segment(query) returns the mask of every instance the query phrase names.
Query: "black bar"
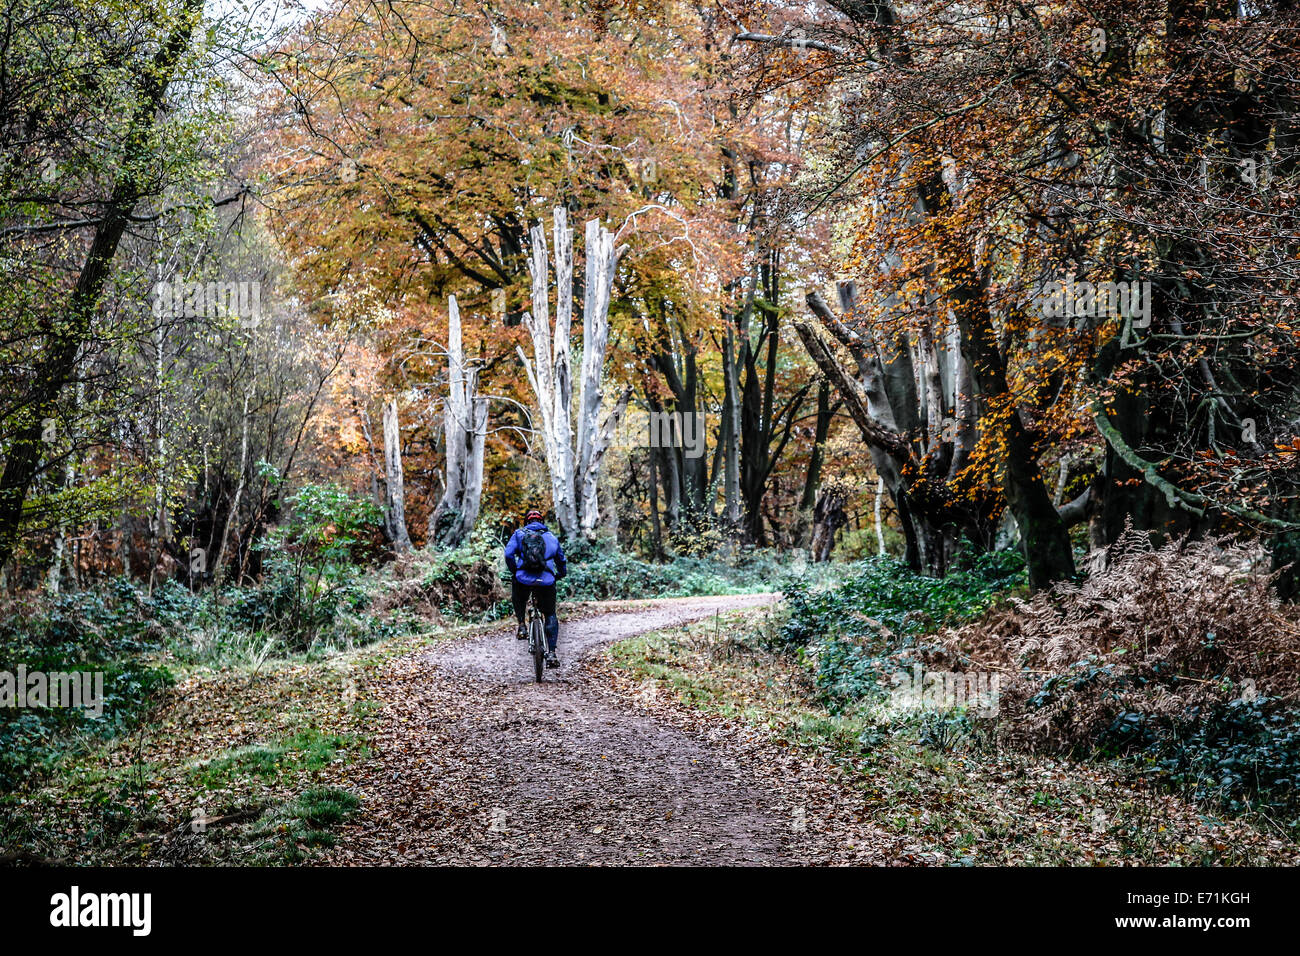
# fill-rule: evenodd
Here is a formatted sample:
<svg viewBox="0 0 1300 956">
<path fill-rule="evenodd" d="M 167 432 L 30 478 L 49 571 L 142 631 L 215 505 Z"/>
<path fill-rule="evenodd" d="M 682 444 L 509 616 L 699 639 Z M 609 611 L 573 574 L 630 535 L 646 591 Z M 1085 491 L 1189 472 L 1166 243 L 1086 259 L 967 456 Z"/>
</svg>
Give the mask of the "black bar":
<svg viewBox="0 0 1300 956">
<path fill-rule="evenodd" d="M 696 942 L 694 924 L 724 942 L 752 936 L 759 941 L 778 924 L 815 937 L 837 931 L 883 942 L 883 933 L 919 939 L 1028 941 L 1091 939 L 1182 940 L 1193 934 L 1229 945 L 1260 929 L 1272 934 L 1295 931 L 1296 870 L 1226 869 L 973 869 L 958 868 L 800 869 L 640 869 L 464 869 L 67 869 L 0 870 L 0 906 L 7 944 L 26 939 L 116 940 L 129 947 L 200 941 L 334 945 L 353 933 L 380 930 L 386 939 L 398 934 L 450 945 L 465 932 L 496 944 L 518 932 L 520 940 L 535 939 L 540 924 L 548 935 L 607 933 L 626 940 L 687 934 L 680 942 Z M 83 904 L 88 894 L 149 893 L 149 935 L 135 936 L 132 927 L 52 927 L 56 893 L 70 897 L 74 885 Z M 1118 924 L 1130 918 L 1155 920 L 1150 926 Z M 1243 919 L 1244 925 L 1223 925 L 1218 921 Z M 539 887 L 544 902 L 537 914 Z"/>
</svg>

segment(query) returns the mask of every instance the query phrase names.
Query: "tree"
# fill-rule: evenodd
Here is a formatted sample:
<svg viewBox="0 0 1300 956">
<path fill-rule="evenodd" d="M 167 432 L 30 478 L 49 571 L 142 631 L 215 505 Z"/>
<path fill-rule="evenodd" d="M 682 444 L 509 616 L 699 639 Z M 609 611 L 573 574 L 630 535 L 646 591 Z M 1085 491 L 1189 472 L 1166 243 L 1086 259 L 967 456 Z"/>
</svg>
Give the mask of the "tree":
<svg viewBox="0 0 1300 956">
<path fill-rule="evenodd" d="M 0 474 L 0 569 L 8 563 L 18 542 L 28 492 L 47 465 L 42 463 L 50 421 L 60 417 L 59 397 L 74 378 L 83 349 L 93 340 L 96 320 L 114 276 L 114 257 L 140 202 L 161 192 L 157 174 L 167 163 L 164 108 L 169 87 L 178 75 L 202 13 L 202 2 L 186 0 L 174 9 L 158 9 L 156 19 L 146 19 L 135 34 L 109 12 L 89 51 L 75 51 L 83 36 L 57 3 L 36 8 L 32 17 L 52 40 L 48 45 L 36 41 L 42 31 L 21 31 L 17 46 L 6 48 L 6 73 L 11 65 L 16 79 L 4 107 L 5 129 L 47 147 L 65 138 L 95 141 L 99 130 L 111 129 L 121 137 L 121 151 L 107 168 L 87 172 L 88 194 L 60 199 L 49 196 L 48 184 L 58 181 L 57 160 L 48 154 L 37 168 L 45 173 L 33 193 L 46 199 L 31 206 L 6 202 L 4 235 L 12 253 L 25 260 L 36 251 L 32 243 L 47 233 L 63 236 L 69 245 L 51 251 L 63 274 L 72 259 L 81 261 L 69 288 L 57 280 L 39 295 L 61 301 L 30 329 L 38 345 L 28 370 L 11 377 L 22 382 L 20 398 L 5 411 L 4 467 Z M 134 80 L 114 89 L 118 96 L 110 105 L 99 100 L 99 81 L 86 82 L 97 68 L 131 70 Z M 68 95 L 56 109 L 26 96 L 33 81 Z M 41 211 L 59 212 L 71 205 L 93 211 L 75 220 L 40 221 Z M 102 161 L 102 151 L 92 147 L 86 153 Z M 6 310 L 20 304 L 10 292 Z M 64 56 L 75 66 L 64 74 Z M 27 342 L 26 332 L 10 341 Z"/>
<path fill-rule="evenodd" d="M 838 288 L 842 316 L 835 313 L 816 292 L 808 293 L 808 305 L 818 323 L 800 319 L 795 326 L 810 355 L 835 387 L 870 450 L 875 467 L 898 511 L 907 545 L 905 557 L 911 566 L 941 575 L 951 563 L 963 534 L 978 551 L 990 548 L 1000 510 L 999 502 L 988 486 L 967 486 L 977 475 L 969 468 L 980 407 L 963 353 L 956 348 L 937 349 L 933 330 L 924 331 L 920 339 L 931 346 L 920 350 L 921 374 L 914 372 L 912 344 L 904 334 L 878 331 L 859 307 L 856 283 L 845 281 Z M 851 365 L 838 358 L 837 347 L 849 353 Z"/>
<path fill-rule="evenodd" d="M 411 550 L 411 542 L 406 524 L 405 511 L 405 487 L 402 463 L 400 432 L 397 403 L 394 398 L 384 403 L 383 416 L 385 475 L 386 479 L 385 523 L 386 535 L 396 551 L 402 552 Z"/>
<path fill-rule="evenodd" d="M 276 97 L 270 108 L 277 144 L 267 196 L 277 234 L 294 260 L 305 296 L 324 321 L 339 290 L 365 286 L 381 297 L 397 319 L 379 340 L 393 380 L 422 391 L 442 372 L 438 344 L 445 340 L 427 305 L 454 293 L 467 317 L 476 313 L 497 325 L 465 324 L 466 335 L 484 346 L 482 388 L 496 404 L 486 454 L 488 496 L 521 487 L 520 459 L 531 453 L 518 409 L 534 396 L 515 356 L 527 330 L 518 327 L 528 307 L 528 222 L 560 197 L 570 218 L 599 216 L 640 252 L 623 283 L 654 271 L 678 302 L 695 301 L 701 273 L 720 261 L 699 173 L 713 158 L 698 149 L 714 124 L 705 106 L 699 19 L 688 7 L 664 12 L 649 22 L 617 5 L 596 10 L 572 0 L 546 0 L 465 18 L 457 9 L 411 6 L 398 11 L 347 2 L 320 14 L 262 62 L 297 108 L 285 118 Z M 588 509 L 572 520 L 593 533 L 599 489 L 582 490 L 601 472 L 594 438 L 580 432 L 586 422 L 599 425 L 589 404 L 574 417 L 574 509 L 580 496 Z M 585 357 L 608 354 L 609 342 L 588 346 L 583 330 L 583 367 L 562 370 L 591 403 L 601 401 L 593 382 L 605 372 Z M 612 322 L 626 329 L 638 320 L 631 310 L 615 307 Z M 569 291 L 585 300 L 590 284 L 580 272 Z M 436 442 L 412 436 L 408 443 L 431 449 Z M 356 48 L 374 52 L 364 57 L 340 54 Z M 565 416 L 552 416 L 553 427 L 564 428 Z"/>
<path fill-rule="evenodd" d="M 1266 4 L 1244 15 L 1232 5 L 1151 4 L 1057 4 L 1045 10 L 976 5 L 976 16 L 952 18 L 943 4 L 923 4 L 900 16 L 892 5 L 826 4 L 812 20 L 794 6 L 775 4 L 778 32 L 740 31 L 737 38 L 755 44 L 754 75 L 776 84 L 802 69 L 809 90 L 833 90 L 837 100 L 818 130 L 825 170 L 804 193 L 810 209 L 846 201 L 854 216 L 847 264 L 872 290 L 870 331 L 890 333 L 899 324 L 874 303 L 895 296 L 899 318 L 919 331 L 927 313 L 954 324 L 982 404 L 970 466 L 995 479 L 1018 525 L 1035 587 L 1072 572 L 1066 523 L 1091 516 L 1091 542 L 1104 546 L 1130 521 L 1154 534 L 1206 530 L 1223 522 L 1286 536 L 1295 489 L 1288 452 L 1296 393 L 1294 370 L 1283 367 L 1275 306 L 1295 283 L 1290 199 L 1279 189 L 1279 210 L 1260 189 L 1264 168 L 1294 173 L 1295 50 L 1277 42 L 1287 11 Z M 1064 462 L 1061 485 L 1084 491 L 1057 510 L 1043 478 L 1043 460 Z M 1082 287 L 1081 308 L 1045 315 L 1045 289 Z M 1147 285 L 1155 292 L 1137 309 L 1116 307 L 1116 289 Z M 1275 454 L 1266 453 L 1256 426 L 1265 420 Z"/>
<path fill-rule="evenodd" d="M 488 415 L 488 401 L 478 395 L 478 367 L 466 361 L 462 339 L 460 314 L 455 295 L 448 298 L 448 397 L 444 405 L 445 465 L 444 493 L 430 522 L 429 539 L 447 547 L 456 547 L 468 537 L 477 519 L 483 487 L 484 454 Z"/>
<path fill-rule="evenodd" d="M 601 385 L 608 334 L 610 292 L 619 260 L 627 247 L 614 248 L 613 235 L 595 219 L 586 224 L 586 276 L 583 313 L 584 351 L 577 423 L 578 448 L 573 445 L 570 333 L 573 299 L 573 245 L 564 207 L 554 208 L 555 279 L 555 319 L 552 327 L 549 304 L 550 273 L 545 228 L 539 223 L 530 230 L 529 270 L 532 282 L 531 309 L 523 316 L 533 344 L 531 358 L 519 350 L 537 403 L 551 484 L 556 519 L 565 537 L 575 541 L 580 535 L 592 540 L 599 524 L 598 482 L 601 464 L 627 399 L 626 395 L 600 420 L 602 401 Z"/>
</svg>

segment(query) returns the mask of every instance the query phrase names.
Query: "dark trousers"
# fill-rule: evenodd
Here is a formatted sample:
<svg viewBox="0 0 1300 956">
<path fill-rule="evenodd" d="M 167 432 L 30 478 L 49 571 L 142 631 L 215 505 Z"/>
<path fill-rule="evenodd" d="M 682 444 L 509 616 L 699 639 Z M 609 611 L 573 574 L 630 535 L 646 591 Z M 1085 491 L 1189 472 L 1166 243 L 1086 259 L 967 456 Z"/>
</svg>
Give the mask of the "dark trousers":
<svg viewBox="0 0 1300 956">
<path fill-rule="evenodd" d="M 513 579 L 511 598 L 516 618 L 520 624 L 524 624 L 528 599 L 531 594 L 535 596 L 535 601 L 539 611 L 544 617 L 549 649 L 554 652 L 557 647 L 559 628 L 557 612 L 556 585 L 524 585 Z"/>
</svg>

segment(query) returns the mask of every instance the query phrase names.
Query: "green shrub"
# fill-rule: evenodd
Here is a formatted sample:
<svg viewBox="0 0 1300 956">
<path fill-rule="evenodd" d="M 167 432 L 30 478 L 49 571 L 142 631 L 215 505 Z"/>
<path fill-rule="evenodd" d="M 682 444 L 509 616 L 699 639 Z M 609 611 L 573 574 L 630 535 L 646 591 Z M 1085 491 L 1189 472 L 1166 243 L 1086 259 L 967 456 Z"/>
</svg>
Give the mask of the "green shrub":
<svg viewBox="0 0 1300 956">
<path fill-rule="evenodd" d="M 306 485 L 289 499 L 291 507 L 289 520 L 267 538 L 267 544 L 281 546 L 305 554 L 311 563 L 326 567 L 335 567 L 361 564 L 376 558 L 382 553 L 382 511 L 370 498 L 355 496 L 337 486 L 325 485 Z"/>
<path fill-rule="evenodd" d="M 1278 707 L 1278 701 L 1260 696 L 1251 700 L 1239 699 L 1189 711 L 1173 720 L 1139 712 L 1122 712 L 1097 741 L 1097 752 L 1103 755 L 1123 755 L 1140 759 L 1159 775 L 1197 801 L 1231 812 L 1261 808 L 1295 826 L 1300 826 L 1300 720 L 1300 714 L 1294 709 Z"/>
<path fill-rule="evenodd" d="M 921 576 L 894 559 L 877 557 L 845 566 L 834 581 L 805 578 L 791 580 L 785 593 L 790 613 L 784 633 L 784 641 L 791 646 L 804 646 L 823 637 L 840 636 L 865 639 L 877 636 L 882 627 L 895 635 L 914 635 L 975 618 L 988 609 L 998 595 L 1024 586 L 1026 580 L 1022 555 L 1017 551 L 1003 551 L 980 555 L 969 569 L 954 571 L 941 579 Z"/>
<path fill-rule="evenodd" d="M 355 497 L 336 487 L 307 485 L 290 498 L 290 517 L 255 546 L 265 555 L 262 580 L 251 587 L 230 589 L 227 593 L 227 613 L 234 627 L 267 632 L 280 639 L 290 652 L 303 652 L 330 635 L 335 622 L 348 613 L 361 613 L 369 603 L 369 595 L 358 585 L 363 571 L 358 565 L 381 554 L 381 511 L 369 498 Z"/>
<path fill-rule="evenodd" d="M 822 702 L 833 715 L 840 715 L 848 707 L 865 698 L 881 696 L 885 673 L 885 650 L 870 643 L 860 643 L 840 638 L 829 638 L 817 646 L 816 653 L 816 666 L 815 683 Z"/>
<path fill-rule="evenodd" d="M 569 574 L 559 585 L 559 598 L 564 601 L 609 600 L 749 593 L 773 589 L 788 575 L 792 556 L 782 557 L 771 551 L 749 548 L 708 556 L 679 556 L 668 562 L 658 563 L 644 561 L 608 545 L 598 543 L 594 545 L 581 544 L 565 549 L 569 562 Z"/>
<path fill-rule="evenodd" d="M 170 672 L 147 658 L 161 649 L 167 631 L 163 623 L 188 611 L 176 609 L 176 595 L 164 588 L 153 599 L 144 595 L 128 580 L 118 579 L 102 591 L 70 592 L 48 597 L 38 604 L 14 605 L 0 613 L 0 671 L 15 673 L 21 664 L 29 672 L 103 672 L 103 712 L 99 717 L 78 708 L 0 708 L 0 790 L 14 790 L 28 778 L 42 773 L 63 753 L 86 739 L 107 738 L 135 727 L 175 680 Z"/>
<path fill-rule="evenodd" d="M 892 674 L 920 656 L 919 639 L 936 628 L 972 619 L 984 613 L 1000 595 L 1025 586 L 1023 560 L 1018 552 L 999 552 L 980 556 L 971 567 L 938 579 L 920 576 L 892 558 L 875 557 L 848 565 L 821 567 L 782 581 L 788 615 L 777 637 L 778 647 L 805 655 L 814 672 L 814 682 L 821 704 L 836 716 L 864 700 L 884 697 Z"/>
<path fill-rule="evenodd" d="M 835 556 L 842 561 L 850 562 L 871 559 L 879 554 L 879 543 L 874 526 L 855 530 L 847 528 L 841 531 L 835 550 Z M 886 523 L 884 530 L 886 556 L 899 557 L 905 553 L 906 541 L 902 533 Z"/>
<path fill-rule="evenodd" d="M 446 616 L 468 620 L 495 619 L 508 612 L 508 583 L 505 576 L 503 550 L 497 530 L 498 522 L 489 515 L 480 521 L 471 537 L 454 549 L 427 547 L 401 556 L 386 569 L 371 608 L 372 613 L 387 615 L 392 611 L 400 610 L 421 619 L 434 621 Z"/>
</svg>

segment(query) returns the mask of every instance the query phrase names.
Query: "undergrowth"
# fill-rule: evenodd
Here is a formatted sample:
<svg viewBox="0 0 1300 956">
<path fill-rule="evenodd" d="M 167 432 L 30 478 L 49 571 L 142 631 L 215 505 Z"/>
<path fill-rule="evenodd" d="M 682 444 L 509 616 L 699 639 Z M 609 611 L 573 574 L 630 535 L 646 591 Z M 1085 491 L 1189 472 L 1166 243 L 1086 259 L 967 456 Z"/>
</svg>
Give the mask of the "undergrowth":
<svg viewBox="0 0 1300 956">
<path fill-rule="evenodd" d="M 812 761 L 829 785 L 853 787 L 863 799 L 862 811 L 871 824 L 898 841 L 893 852 L 918 863 L 954 865 L 1252 865 L 1295 862 L 1296 846 L 1238 820 L 1226 820 L 1178 801 L 1139 768 L 1129 764 L 1083 765 L 999 746 L 987 723 L 962 710 L 897 711 L 871 706 L 850 706 L 830 713 L 818 683 L 818 662 L 807 646 L 793 649 L 779 639 L 784 623 L 779 614 L 768 620 L 753 611 L 628 639 L 610 649 L 611 677 L 635 706 L 711 715 L 745 725 L 741 740 L 757 735 L 776 742 L 778 764 L 797 751 L 796 765 Z"/>
<path fill-rule="evenodd" d="M 1244 550 L 1219 541 L 1176 541 L 1154 549 L 1144 535 L 1127 534 L 1110 549 L 1107 568 L 1082 582 L 1027 596 L 1018 555 L 992 555 L 964 571 L 938 580 L 918 577 L 890 561 L 874 560 L 848 566 L 839 586 L 795 587 L 788 592 L 789 617 L 773 644 L 797 657 L 812 673 L 816 701 L 834 715 L 848 715 L 890 706 L 899 674 L 918 667 L 947 674 L 996 676 L 999 682 L 996 717 L 983 719 L 961 710 L 927 717 L 929 738 L 944 744 L 952 737 L 978 738 L 990 746 L 1077 760 L 1118 760 L 1213 812 L 1243 813 L 1294 838 L 1300 833 L 1300 686 L 1295 674 L 1300 635 L 1293 605 L 1282 605 Z"/>
</svg>

